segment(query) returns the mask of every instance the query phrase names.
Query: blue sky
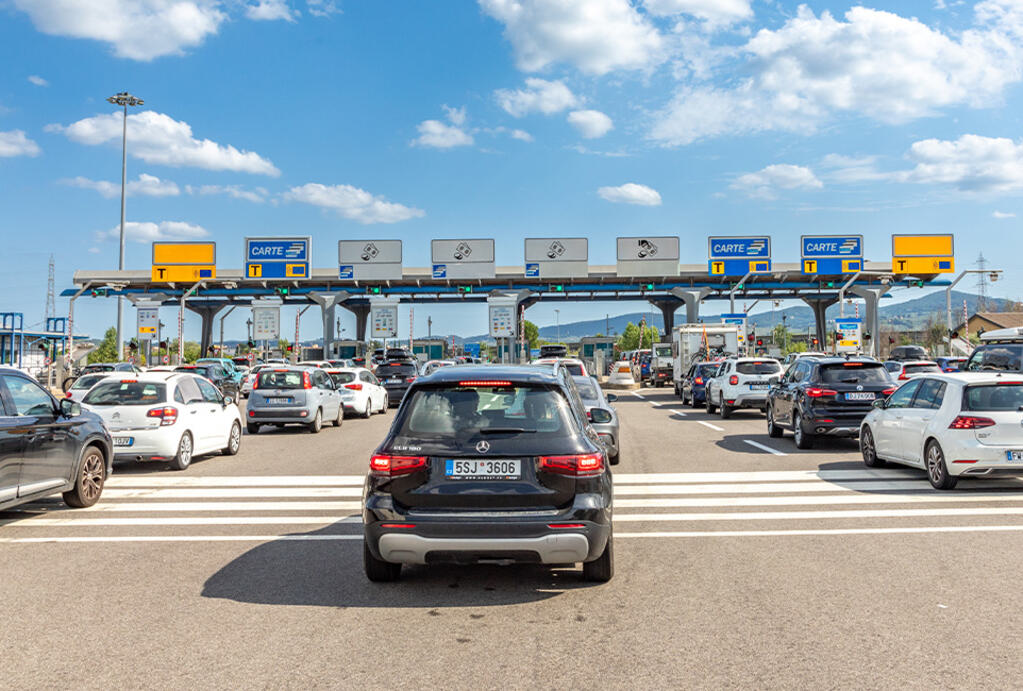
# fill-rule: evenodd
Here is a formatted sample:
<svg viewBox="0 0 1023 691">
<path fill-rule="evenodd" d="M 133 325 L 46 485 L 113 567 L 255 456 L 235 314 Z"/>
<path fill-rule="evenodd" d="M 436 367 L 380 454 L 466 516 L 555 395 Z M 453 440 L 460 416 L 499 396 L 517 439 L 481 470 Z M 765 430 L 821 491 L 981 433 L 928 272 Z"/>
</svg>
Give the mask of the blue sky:
<svg viewBox="0 0 1023 691">
<path fill-rule="evenodd" d="M 496 237 L 498 265 L 521 264 L 523 237 L 589 236 L 591 264 L 613 264 L 616 235 L 679 234 L 683 264 L 705 262 L 707 234 L 771 234 L 776 262 L 798 260 L 798 237 L 805 233 L 862 233 L 868 258 L 886 259 L 892 232 L 955 232 L 959 268 L 967 268 L 981 251 L 1008 274 L 995 293 L 1022 296 L 1020 219 L 1023 215 L 1023 142 L 1019 139 L 1023 70 L 1023 0 L 852 4 L 767 2 L 756 0 L 522 0 L 356 2 L 332 0 L 0 0 L 0 234 L 3 238 L 0 311 L 22 311 L 30 324 L 43 319 L 48 254 L 56 256 L 58 290 L 70 286 L 73 270 L 116 267 L 121 121 L 104 97 L 126 89 L 146 100 L 129 121 L 128 268 L 147 269 L 152 238 L 216 239 L 220 266 L 239 267 L 245 235 L 313 235 L 315 265 L 334 266 L 338 238 L 401 238 L 408 266 L 427 266 L 431 237 Z M 417 336 L 432 314 L 434 333 L 481 333 L 486 309 L 455 310 L 416 308 Z M 96 335 L 113 322 L 113 301 L 87 300 L 77 312 L 80 329 Z M 573 320 L 646 308 L 638 303 L 572 307 Z M 527 313 L 538 324 L 554 323 L 553 307 L 540 304 Z M 318 335 L 318 320 L 310 311 L 303 319 L 303 339 Z M 244 311 L 227 319 L 229 335 L 243 334 Z"/>
</svg>

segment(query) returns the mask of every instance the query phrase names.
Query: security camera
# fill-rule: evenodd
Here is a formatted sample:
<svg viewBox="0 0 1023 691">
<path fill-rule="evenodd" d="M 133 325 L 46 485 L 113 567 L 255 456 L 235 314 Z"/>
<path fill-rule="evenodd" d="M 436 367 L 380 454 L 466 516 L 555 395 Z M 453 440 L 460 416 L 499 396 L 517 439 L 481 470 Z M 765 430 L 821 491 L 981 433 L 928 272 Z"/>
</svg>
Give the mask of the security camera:
<svg viewBox="0 0 1023 691">
<path fill-rule="evenodd" d="M 995 282 L 999 279 L 1001 275 L 1001 271 L 993 271 L 989 274 L 989 278 L 991 282 Z"/>
</svg>

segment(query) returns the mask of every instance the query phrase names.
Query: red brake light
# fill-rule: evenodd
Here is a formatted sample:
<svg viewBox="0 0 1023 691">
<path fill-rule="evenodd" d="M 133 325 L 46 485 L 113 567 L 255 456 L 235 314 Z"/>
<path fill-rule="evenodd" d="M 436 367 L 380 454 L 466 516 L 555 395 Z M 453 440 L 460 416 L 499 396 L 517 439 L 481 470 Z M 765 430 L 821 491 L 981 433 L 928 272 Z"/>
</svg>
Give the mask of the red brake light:
<svg viewBox="0 0 1023 691">
<path fill-rule="evenodd" d="M 898 378 L 901 381 L 908 380 L 909 378 L 905 372 L 902 372 Z"/>
<path fill-rule="evenodd" d="M 303 371 L 303 389 L 311 389 L 313 388 L 309 371 Z"/>
<path fill-rule="evenodd" d="M 949 426 L 949 429 L 963 430 L 983 428 L 996 425 L 995 421 L 989 418 L 964 415 L 958 415 Z"/>
<path fill-rule="evenodd" d="M 828 396 L 833 396 L 837 395 L 837 392 L 833 390 L 816 387 L 811 387 L 806 389 L 805 393 L 807 397 L 814 398 L 818 398 Z"/>
<path fill-rule="evenodd" d="M 575 529 L 586 528 L 585 524 L 579 523 L 558 523 L 554 524 L 548 524 L 548 528 L 555 529 Z"/>
<path fill-rule="evenodd" d="M 469 380 L 459 382 L 459 386 L 466 387 L 508 387 L 512 385 L 511 381 L 488 380 Z M 410 380 L 414 379 L 413 376 Z"/>
<path fill-rule="evenodd" d="M 65 395 L 66 398 L 72 398 L 72 395 L 70 391 L 67 391 Z"/>
<path fill-rule="evenodd" d="M 407 523 L 383 523 L 379 526 L 382 528 L 397 529 L 408 529 L 415 528 L 417 524 Z"/>
<path fill-rule="evenodd" d="M 729 379 L 729 384 L 732 385 L 737 385 L 738 383 L 738 379 L 737 375 L 731 375 Z"/>
<path fill-rule="evenodd" d="M 701 377 L 696 377 L 694 380 L 694 384 L 699 385 L 703 385 L 703 378 Z"/>
<path fill-rule="evenodd" d="M 120 380 L 120 382 L 118 383 L 125 384 L 132 384 L 137 383 L 137 380 Z"/>
<path fill-rule="evenodd" d="M 593 477 L 601 475 L 605 470 L 603 454 L 586 454 L 584 455 L 550 456 L 542 456 L 539 460 L 539 468 L 550 472 L 577 477 Z"/>
<path fill-rule="evenodd" d="M 344 385 L 344 388 L 356 391 L 360 391 L 363 389 L 363 385 L 360 383 L 353 383 Z"/>
<path fill-rule="evenodd" d="M 380 454 L 371 456 L 370 465 L 371 472 L 391 476 L 397 476 L 411 473 L 427 466 L 427 457 L 396 456 Z"/>
<path fill-rule="evenodd" d="M 889 396 L 894 393 L 897 389 L 893 387 L 892 388 L 888 388 L 882 391 L 883 395 L 888 396 Z"/>
<path fill-rule="evenodd" d="M 161 419 L 160 426 L 169 426 L 175 424 L 178 416 L 178 411 L 176 408 L 168 406 L 169 407 L 154 408 L 147 411 L 146 416 L 150 418 L 157 418 Z"/>
</svg>

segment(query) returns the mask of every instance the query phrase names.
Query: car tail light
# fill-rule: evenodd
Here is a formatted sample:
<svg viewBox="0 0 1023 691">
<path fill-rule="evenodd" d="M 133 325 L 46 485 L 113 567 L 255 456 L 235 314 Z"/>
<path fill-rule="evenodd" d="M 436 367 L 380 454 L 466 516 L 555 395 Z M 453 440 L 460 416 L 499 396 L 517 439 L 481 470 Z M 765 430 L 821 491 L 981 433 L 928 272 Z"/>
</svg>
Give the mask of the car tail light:
<svg viewBox="0 0 1023 691">
<path fill-rule="evenodd" d="M 954 460 L 953 463 L 962 464 L 973 464 L 977 462 L 975 459 L 973 460 Z"/>
<path fill-rule="evenodd" d="M 512 385 L 510 381 L 492 380 L 469 380 L 459 382 L 459 386 L 466 387 L 508 387 Z M 413 376 L 410 380 L 414 380 Z"/>
<path fill-rule="evenodd" d="M 593 477 L 601 475 L 605 470 L 603 454 L 585 454 L 583 455 L 545 456 L 540 457 L 539 462 L 540 469 L 559 474 L 577 477 Z"/>
<path fill-rule="evenodd" d="M 65 395 L 65 398 L 72 398 L 72 394 L 69 390 Z"/>
<path fill-rule="evenodd" d="M 904 381 L 909 379 L 908 375 L 904 372 L 903 371 L 898 378 L 900 381 Z"/>
<path fill-rule="evenodd" d="M 137 380 L 120 380 L 120 382 L 118 383 L 125 384 L 133 384 L 138 383 Z"/>
<path fill-rule="evenodd" d="M 818 398 L 837 395 L 837 392 L 833 390 L 816 387 L 810 387 L 805 390 L 805 395 L 810 398 Z"/>
<path fill-rule="evenodd" d="M 963 415 L 958 415 L 949 426 L 949 429 L 964 430 L 983 428 L 996 425 L 995 421 L 989 418 Z"/>
<path fill-rule="evenodd" d="M 411 529 L 416 527 L 416 524 L 408 523 L 383 523 L 379 526 L 382 528 L 397 529 Z"/>
<path fill-rule="evenodd" d="M 147 411 L 146 416 L 149 418 L 159 418 L 161 426 L 169 426 L 175 424 L 178 416 L 178 411 L 176 408 L 168 406 L 169 407 L 154 408 Z"/>
<path fill-rule="evenodd" d="M 739 380 L 738 379 L 737 375 L 731 375 L 729 379 L 729 384 L 732 385 L 737 385 Z"/>
<path fill-rule="evenodd" d="M 703 385 L 704 382 L 702 377 L 696 377 L 694 380 L 694 384 L 697 385 Z"/>
<path fill-rule="evenodd" d="M 313 388 L 309 371 L 303 371 L 303 389 L 311 389 Z"/>
<path fill-rule="evenodd" d="M 891 388 L 883 389 L 882 394 L 885 396 L 889 396 L 894 393 L 897 389 L 893 387 Z"/>
<path fill-rule="evenodd" d="M 586 528 L 585 524 L 579 523 L 557 523 L 553 524 L 548 524 L 548 528 L 553 529 L 575 529 Z"/>
<path fill-rule="evenodd" d="M 425 468 L 427 464 L 427 457 L 396 456 L 380 454 L 376 454 L 371 457 L 370 464 L 370 468 L 373 473 L 381 474 L 391 476 L 398 476 L 408 474 L 422 468 Z"/>
<path fill-rule="evenodd" d="M 360 391 L 363 389 L 363 385 L 360 383 L 355 383 L 351 384 L 347 384 L 343 387 L 350 390 Z"/>
</svg>

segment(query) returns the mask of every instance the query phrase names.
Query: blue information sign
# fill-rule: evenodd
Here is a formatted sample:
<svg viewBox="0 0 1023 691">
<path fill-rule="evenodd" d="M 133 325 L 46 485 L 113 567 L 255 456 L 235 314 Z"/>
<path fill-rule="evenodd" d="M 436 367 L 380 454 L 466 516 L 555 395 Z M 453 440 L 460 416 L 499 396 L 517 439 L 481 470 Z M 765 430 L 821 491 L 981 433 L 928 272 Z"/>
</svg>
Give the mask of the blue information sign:
<svg viewBox="0 0 1023 691">
<path fill-rule="evenodd" d="M 747 236 L 745 237 L 709 237 L 709 252 L 708 256 L 710 260 L 745 259 L 771 259 L 771 239 L 767 236 Z"/>
<path fill-rule="evenodd" d="M 432 279 L 442 279 L 446 278 L 446 264 L 434 264 L 432 267 Z"/>
<path fill-rule="evenodd" d="M 264 237 L 262 238 L 246 238 L 245 247 L 245 274 L 248 279 L 268 279 L 301 280 L 311 278 L 311 237 Z"/>
<path fill-rule="evenodd" d="M 863 236 L 837 236 L 816 235 L 801 237 L 801 272 L 806 275 L 832 275 L 854 273 L 863 270 Z"/>
<path fill-rule="evenodd" d="M 354 265 L 339 265 L 339 279 L 346 280 L 350 280 L 354 278 Z"/>
<path fill-rule="evenodd" d="M 540 274 L 540 267 L 539 263 L 526 263 L 525 268 L 525 276 L 528 278 L 538 278 Z"/>
</svg>

